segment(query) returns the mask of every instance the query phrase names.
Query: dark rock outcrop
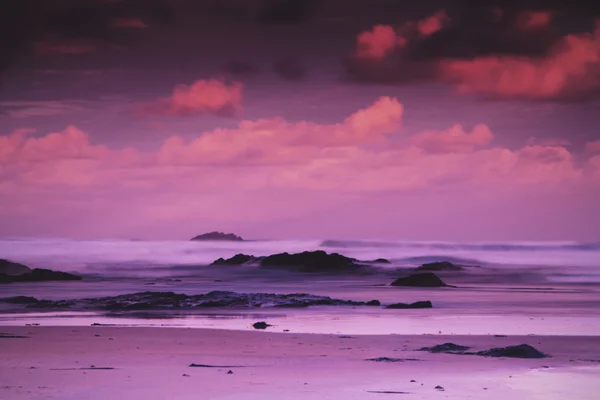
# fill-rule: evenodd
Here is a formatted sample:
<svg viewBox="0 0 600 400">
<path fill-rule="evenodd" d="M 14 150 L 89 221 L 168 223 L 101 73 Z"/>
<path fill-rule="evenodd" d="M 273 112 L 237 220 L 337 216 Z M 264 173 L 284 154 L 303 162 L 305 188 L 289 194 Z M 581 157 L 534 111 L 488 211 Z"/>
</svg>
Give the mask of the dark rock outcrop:
<svg viewBox="0 0 600 400">
<path fill-rule="evenodd" d="M 271 255 L 264 258 L 259 262 L 262 267 L 290 267 L 302 272 L 333 272 L 350 270 L 362 267 L 363 265 L 356 263 L 356 260 L 336 253 L 329 254 L 324 251 L 307 251 L 295 254 L 283 253 Z"/>
<path fill-rule="evenodd" d="M 193 241 L 243 241 L 243 238 L 232 233 L 226 233 L 214 231 L 199 235 L 191 239 Z"/>
<path fill-rule="evenodd" d="M 108 297 L 53 301 L 47 300 L 38 300 L 34 298 L 10 298 L 0 299 L 0 302 L 15 304 L 23 304 L 25 308 L 38 309 L 69 308 L 75 310 L 135 311 L 148 310 L 215 308 L 297 307 L 324 306 L 371 306 L 378 305 L 372 301 L 367 302 L 333 299 L 331 297 L 306 294 L 240 293 L 225 291 L 214 291 L 205 294 L 193 295 L 179 294 L 171 292 L 142 292 Z"/>
<path fill-rule="evenodd" d="M 433 273 L 428 272 L 426 273 L 419 273 L 410 275 L 406 277 L 402 277 L 397 279 L 391 283 L 391 286 L 400 286 L 423 287 L 444 287 L 448 286 L 438 276 Z"/>
<path fill-rule="evenodd" d="M 33 269 L 31 272 L 19 275 L 14 275 L 0 274 L 0 283 L 30 282 L 51 281 L 65 281 L 80 280 L 83 278 L 80 276 L 64 272 L 48 270 L 49 269 Z"/>
<path fill-rule="evenodd" d="M 5 259 L 0 259 L 0 274 L 11 275 L 20 275 L 25 274 L 31 272 L 30 268 L 22 264 L 9 261 Z"/>
<path fill-rule="evenodd" d="M 439 262 L 426 263 L 415 269 L 418 271 L 459 271 L 465 268 L 461 266 L 447 261 L 443 261 Z"/>
<path fill-rule="evenodd" d="M 493 348 L 489 350 L 481 351 L 474 354 L 487 357 L 500 357 L 521 358 L 532 359 L 541 358 L 545 358 L 549 356 L 539 351 L 533 347 L 529 345 L 525 344 L 504 347 L 500 348 Z"/>
<path fill-rule="evenodd" d="M 432 305 L 431 301 L 417 301 L 419 302 L 409 303 L 396 303 L 388 305 L 384 308 L 389 309 L 415 309 L 432 308 Z"/>
<path fill-rule="evenodd" d="M 259 262 L 263 258 L 257 257 L 250 255 L 242 254 L 240 253 L 228 259 L 220 258 L 214 261 L 211 265 L 240 265 Z"/>
<path fill-rule="evenodd" d="M 418 350 L 423 351 L 427 351 L 433 353 L 451 353 L 462 352 L 470 349 L 470 347 L 466 346 L 459 345 L 449 342 L 431 347 L 424 347 Z"/>
</svg>

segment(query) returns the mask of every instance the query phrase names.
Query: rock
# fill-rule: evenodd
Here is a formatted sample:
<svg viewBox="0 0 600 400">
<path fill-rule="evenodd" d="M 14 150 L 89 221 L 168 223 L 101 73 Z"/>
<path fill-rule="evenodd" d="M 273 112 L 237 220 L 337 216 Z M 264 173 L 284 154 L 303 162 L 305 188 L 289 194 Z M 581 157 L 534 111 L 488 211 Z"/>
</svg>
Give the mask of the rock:
<svg viewBox="0 0 600 400">
<path fill-rule="evenodd" d="M 366 302 L 366 304 L 364 305 L 371 306 L 380 306 L 381 304 L 379 300 L 373 300 Z"/>
<path fill-rule="evenodd" d="M 441 261 L 443 262 L 438 262 L 426 263 L 415 269 L 421 271 L 456 271 L 465 269 L 462 266 L 454 264 L 450 262 L 446 261 Z"/>
<path fill-rule="evenodd" d="M 60 281 L 81 280 L 82 277 L 72 274 L 58 271 L 54 271 L 46 269 L 33 269 L 31 272 L 23 274 L 18 275 L 14 275 L 0 274 L 0 283 L 28 282 L 49 281 Z"/>
<path fill-rule="evenodd" d="M 17 263 L 4 259 L 0 259 L 0 274 L 10 275 L 8 276 L 25 274 L 31 272 L 31 268 L 28 267 L 22 264 Z"/>
<path fill-rule="evenodd" d="M 431 347 L 424 347 L 418 350 L 423 351 L 427 351 L 433 353 L 461 352 L 465 351 L 470 349 L 470 347 L 459 345 L 452 343 L 448 342 L 440 345 L 438 345 Z"/>
<path fill-rule="evenodd" d="M 18 301 L 22 301 L 26 308 L 42 308 L 46 309 L 59 308 L 68 308 L 82 310 L 127 311 L 185 309 L 212 308 L 218 307 L 229 308 L 278 307 L 340 306 L 360 306 L 375 305 L 372 301 L 368 302 L 336 299 L 325 296 L 319 296 L 302 293 L 290 294 L 255 293 L 240 293 L 225 291 L 213 291 L 205 294 L 191 295 L 179 294 L 171 292 L 143 292 L 107 297 L 52 301 L 51 300 L 19 299 L 14 298 L 0 299 L 0 302 L 8 303 Z"/>
<path fill-rule="evenodd" d="M 220 258 L 214 261 L 211 265 L 241 265 L 245 264 L 259 261 L 260 259 L 251 255 L 246 255 L 240 253 L 228 259 Z"/>
<path fill-rule="evenodd" d="M 397 279 L 391 283 L 391 286 L 400 286 L 423 287 L 444 287 L 448 286 L 436 275 L 433 273 L 428 272 L 424 273 L 419 273 L 410 275 L 407 277 L 402 277 Z"/>
<path fill-rule="evenodd" d="M 515 346 L 510 346 L 499 348 L 492 348 L 492 349 L 475 353 L 477 355 L 489 357 L 499 357 L 522 358 L 530 359 L 535 358 L 545 358 L 549 356 L 539 351 L 533 347 L 529 345 L 525 344 Z"/>
<path fill-rule="evenodd" d="M 396 362 L 417 361 L 422 361 L 418 359 L 402 358 L 380 357 L 376 357 L 378 358 L 373 358 L 367 359 L 367 361 L 382 362 L 387 362 L 391 363 Z"/>
<path fill-rule="evenodd" d="M 388 305 L 384 308 L 389 309 L 415 309 L 432 308 L 432 304 L 431 301 L 417 301 L 419 302 L 409 303 L 411 304 L 403 303 L 397 303 Z"/>
<path fill-rule="evenodd" d="M 301 272 L 321 272 L 342 271 L 351 269 L 355 269 L 362 266 L 356 263 L 356 260 L 336 253 L 329 254 L 324 251 L 310 251 L 294 254 L 284 253 L 276 254 L 265 257 L 260 262 L 261 267 L 292 267 Z"/>
<path fill-rule="evenodd" d="M 439 385 L 434 388 L 437 390 L 444 391 L 445 389 L 441 386 Z"/>
<path fill-rule="evenodd" d="M 388 260 L 383 258 L 378 258 L 378 259 L 371 261 L 374 263 L 386 264 L 390 264 L 392 263 Z"/>
<path fill-rule="evenodd" d="M 252 325 L 255 329 L 258 329 L 263 330 L 272 325 L 270 325 L 263 321 L 259 321 L 261 322 L 257 322 Z"/>
<path fill-rule="evenodd" d="M 243 241 L 243 238 L 232 233 L 226 233 L 214 231 L 199 235 L 191 239 L 193 241 Z"/>
</svg>

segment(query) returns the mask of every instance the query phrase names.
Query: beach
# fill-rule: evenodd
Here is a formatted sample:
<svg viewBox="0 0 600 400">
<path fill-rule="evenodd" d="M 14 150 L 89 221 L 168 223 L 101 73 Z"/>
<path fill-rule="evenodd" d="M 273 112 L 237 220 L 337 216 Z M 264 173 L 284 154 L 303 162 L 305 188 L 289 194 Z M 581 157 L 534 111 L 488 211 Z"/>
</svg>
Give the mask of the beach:
<svg viewBox="0 0 600 400">
<path fill-rule="evenodd" d="M 3 336 L 26 336 L 0 339 L 0 397 L 14 399 L 138 399 L 336 399 L 347 398 L 356 399 L 385 398 L 396 395 L 414 399 L 501 399 L 510 396 L 521 399 L 594 399 L 600 387 L 597 378 L 600 371 L 600 337 L 522 336 L 498 337 L 494 336 L 392 335 L 328 335 L 203 329 L 109 327 L 1 327 Z M 540 359 L 496 358 L 454 354 L 434 354 L 417 349 L 447 342 L 468 346 L 477 350 L 526 343 L 553 357 Z M 391 361 L 369 361 L 386 356 Z M 206 365 L 193 368 L 190 364 Z"/>
<path fill-rule="evenodd" d="M 342 242 L 330 249 L 331 242 L 205 242 L 57 241 L 5 241 L 0 247 L 13 260 L 36 268 L 47 267 L 80 275 L 82 280 L 7 283 L 0 286 L 0 399 L 361 399 L 399 397 L 415 399 L 595 399 L 600 388 L 600 277 L 597 266 L 598 245 L 566 243 L 529 243 L 487 244 Z M 323 249 L 367 260 L 386 256 L 388 263 L 367 263 L 337 271 L 304 272 L 288 268 L 267 267 L 256 264 L 213 265 L 211 260 L 241 253 L 264 256 L 280 249 L 292 251 Z M 417 274 L 420 264 L 453 261 L 452 269 L 435 271 L 444 287 L 403 287 L 389 285 L 397 278 Z M 506 350 L 521 345 L 532 346 L 511 356 Z M 420 350 L 450 343 L 441 352 Z M 265 329 L 255 329 L 255 322 L 266 322 Z M 491 349 L 501 349 L 503 356 L 491 355 Z M 425 308 L 402 308 L 422 302 Z M 388 308 L 401 303 L 401 309 Z"/>
</svg>

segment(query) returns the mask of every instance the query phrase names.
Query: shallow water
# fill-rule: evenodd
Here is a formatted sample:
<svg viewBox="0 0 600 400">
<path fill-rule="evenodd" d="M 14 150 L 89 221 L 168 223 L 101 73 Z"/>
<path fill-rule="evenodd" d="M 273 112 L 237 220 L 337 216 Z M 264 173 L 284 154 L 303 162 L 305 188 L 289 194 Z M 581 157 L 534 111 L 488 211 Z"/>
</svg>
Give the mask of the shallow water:
<svg viewBox="0 0 600 400">
<path fill-rule="evenodd" d="M 251 323 L 261 316 L 276 326 L 272 330 L 290 329 L 295 332 L 360 334 L 415 333 L 477 334 L 596 335 L 600 330 L 600 249 L 597 244 L 557 243 L 451 243 L 356 241 L 352 242 L 294 241 L 218 242 L 151 242 L 112 240 L 99 241 L 51 240 L 0 240 L 0 257 L 29 265 L 79 273 L 84 276 L 84 281 L 21 283 L 0 286 L 0 297 L 23 295 L 52 300 L 111 296 L 144 291 L 169 291 L 191 295 L 221 290 L 243 293 L 307 293 L 347 300 L 379 300 L 384 304 L 430 300 L 435 308 L 427 310 L 386 310 L 382 308 L 316 307 L 298 310 L 267 309 L 215 310 L 192 313 L 171 312 L 144 316 L 127 314 L 118 317 L 83 313 L 69 314 L 51 312 L 43 315 L 27 313 L 19 306 L 0 304 L 0 325 L 41 323 L 45 325 L 88 325 L 95 322 L 113 324 L 251 329 Z M 205 266 L 217 258 L 243 253 L 259 256 L 285 251 L 296 252 L 317 249 L 334 251 L 363 260 L 387 258 L 393 262 L 373 274 L 328 276 L 279 270 L 266 271 L 255 266 L 223 267 Z M 450 260 L 474 266 L 464 271 L 439 273 L 443 280 L 458 288 L 401 288 L 388 286 L 395 277 L 411 273 L 405 269 L 435 260 Z"/>
</svg>

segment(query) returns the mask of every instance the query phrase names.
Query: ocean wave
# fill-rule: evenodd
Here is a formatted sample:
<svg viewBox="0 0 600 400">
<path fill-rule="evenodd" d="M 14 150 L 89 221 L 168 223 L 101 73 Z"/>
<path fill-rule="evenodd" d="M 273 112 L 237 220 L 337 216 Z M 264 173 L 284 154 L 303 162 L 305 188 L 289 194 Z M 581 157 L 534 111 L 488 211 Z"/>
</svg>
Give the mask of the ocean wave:
<svg viewBox="0 0 600 400">
<path fill-rule="evenodd" d="M 585 243 L 571 242 L 526 242 L 516 243 L 512 242 L 468 243 L 432 242 L 412 242 L 374 241 L 340 240 L 326 240 L 320 243 L 320 247 L 331 248 L 376 248 L 421 249 L 464 251 L 562 251 L 568 250 L 575 251 L 600 251 L 600 242 L 589 242 Z"/>
</svg>

